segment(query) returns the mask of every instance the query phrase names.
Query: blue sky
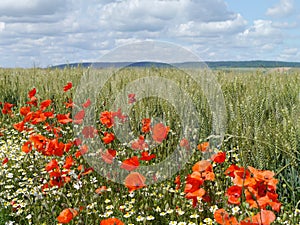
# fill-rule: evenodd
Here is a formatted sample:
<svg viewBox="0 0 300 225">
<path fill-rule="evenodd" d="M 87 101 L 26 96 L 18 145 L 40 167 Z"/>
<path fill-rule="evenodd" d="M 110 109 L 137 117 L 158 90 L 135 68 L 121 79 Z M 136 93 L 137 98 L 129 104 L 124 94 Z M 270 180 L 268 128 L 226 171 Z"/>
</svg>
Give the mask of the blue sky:
<svg viewBox="0 0 300 225">
<path fill-rule="evenodd" d="M 116 47 L 144 40 L 150 40 L 167 41 L 184 47 L 197 54 L 201 58 L 208 61 L 229 60 L 263 60 L 300 61 L 300 1 L 295 0 L 166 0 L 52 0 L 0 0 L 0 67 L 44 67 L 70 62 L 77 62 L 98 61 L 101 56 L 109 52 Z"/>
</svg>

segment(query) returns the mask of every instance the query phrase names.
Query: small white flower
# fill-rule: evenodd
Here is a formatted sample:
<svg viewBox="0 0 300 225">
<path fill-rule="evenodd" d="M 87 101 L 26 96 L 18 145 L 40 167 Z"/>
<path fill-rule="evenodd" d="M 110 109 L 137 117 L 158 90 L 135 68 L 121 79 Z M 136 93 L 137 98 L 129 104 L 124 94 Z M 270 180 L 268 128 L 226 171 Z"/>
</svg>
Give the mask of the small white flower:
<svg viewBox="0 0 300 225">
<path fill-rule="evenodd" d="M 105 207 L 107 208 L 105 209 L 109 210 L 114 208 L 114 206 L 113 205 L 109 205 Z"/>
<path fill-rule="evenodd" d="M 193 222 L 189 222 L 188 225 L 197 225 Z"/>
<path fill-rule="evenodd" d="M 144 217 L 140 216 L 139 216 L 135 219 L 138 221 L 143 221 L 144 219 Z"/>
<path fill-rule="evenodd" d="M 111 200 L 107 199 L 103 202 L 105 202 L 107 204 L 111 202 Z"/>
<path fill-rule="evenodd" d="M 178 215 L 183 215 L 185 212 L 180 209 L 178 210 L 177 211 Z"/>
<path fill-rule="evenodd" d="M 159 212 L 161 212 L 161 209 L 158 205 L 155 210 L 154 208 L 154 211 Z"/>
<path fill-rule="evenodd" d="M 5 176 L 10 179 L 13 178 L 14 174 L 13 176 L 13 173 L 9 173 Z"/>
<path fill-rule="evenodd" d="M 213 214 L 218 208 L 218 206 L 215 205 L 210 207 L 210 210 Z"/>
<path fill-rule="evenodd" d="M 205 217 L 204 222 L 207 223 L 211 224 L 213 222 L 212 219 L 208 218 L 206 218 Z"/>
<path fill-rule="evenodd" d="M 172 209 L 168 209 L 166 212 L 169 214 L 173 213 L 174 210 Z"/>
<path fill-rule="evenodd" d="M 177 221 L 171 221 L 170 220 L 169 225 L 176 225 L 177 223 Z"/>
<path fill-rule="evenodd" d="M 104 217 L 108 217 L 113 214 L 113 211 L 110 210 L 110 211 L 105 212 Z"/>
<path fill-rule="evenodd" d="M 193 214 L 189 217 L 192 218 L 198 218 L 200 216 L 197 214 Z"/>
<path fill-rule="evenodd" d="M 232 213 L 235 214 L 239 212 L 240 208 L 237 206 L 232 208 Z"/>
<path fill-rule="evenodd" d="M 78 190 L 82 187 L 82 183 L 83 182 L 79 181 L 72 186 L 77 190 Z"/>
<path fill-rule="evenodd" d="M 154 216 L 150 215 L 151 216 L 147 216 L 146 219 L 147 220 L 154 220 L 156 218 Z"/>
<path fill-rule="evenodd" d="M 124 216 L 124 218 L 128 218 L 132 215 L 131 214 L 127 212 Z"/>
</svg>

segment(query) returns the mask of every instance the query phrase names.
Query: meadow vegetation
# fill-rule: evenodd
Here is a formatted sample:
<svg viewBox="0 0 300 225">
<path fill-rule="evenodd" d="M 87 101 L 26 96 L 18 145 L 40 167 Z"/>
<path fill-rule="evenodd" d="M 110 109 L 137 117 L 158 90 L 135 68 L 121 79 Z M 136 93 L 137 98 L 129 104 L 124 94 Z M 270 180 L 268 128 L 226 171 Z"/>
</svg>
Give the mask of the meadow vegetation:
<svg viewBox="0 0 300 225">
<path fill-rule="evenodd" d="M 205 146 L 211 133 L 213 118 L 205 95 L 187 74 L 168 68 L 125 68 L 112 76 L 105 87 L 92 103 L 83 97 L 76 106 L 76 113 L 72 112 L 72 101 L 83 74 L 90 73 L 86 67 L 59 69 L 0 69 L 0 173 L 0 224 L 58 224 L 64 220 L 72 224 L 115 224 L 104 221 L 116 218 L 126 224 L 270 224 L 267 219 L 257 219 L 256 215 L 263 217 L 272 217 L 271 212 L 277 217 L 272 224 L 300 224 L 300 131 L 300 72 L 296 70 L 282 72 L 259 70 L 212 70 L 223 92 L 226 108 L 226 130 L 222 146 L 212 150 L 215 154 L 207 158 Z M 190 149 L 192 156 L 184 167 L 166 181 L 146 186 L 142 176 L 134 172 L 138 166 L 156 164 L 165 159 L 172 153 L 178 144 L 185 150 L 189 144 L 179 139 L 181 126 L 179 113 L 163 99 L 155 98 L 134 102 L 134 95 L 129 96 L 129 104 L 134 104 L 127 116 L 119 112 L 110 112 L 115 95 L 132 81 L 149 76 L 149 74 L 166 78 L 175 82 L 190 95 L 197 110 L 201 132 L 197 134 L 197 145 Z M 102 159 L 109 164 L 117 158 L 128 175 L 136 176 L 139 182 L 133 186 L 129 184 L 129 177 L 125 185 L 109 181 L 90 166 L 83 154 L 91 154 L 78 140 L 78 134 L 74 132 L 72 123 L 85 118 L 79 114 L 88 108 L 93 103 L 98 120 L 96 127 L 87 127 L 88 131 L 82 135 L 91 139 L 96 134 L 106 143 L 107 151 L 101 152 Z M 107 134 L 112 133 L 109 116 L 118 118 L 113 122 L 122 123 L 123 116 L 130 120 L 133 136 L 140 138 L 135 151 Z M 249 172 L 249 179 L 256 178 L 255 187 L 243 182 L 235 200 L 230 200 L 231 195 L 228 190 L 232 187 L 240 187 L 237 180 L 238 172 L 230 176 L 227 169 L 232 165 L 237 165 L 234 170 L 243 172 L 245 177 Z M 269 177 L 271 181 L 264 180 L 260 185 L 266 184 L 264 194 L 269 193 L 275 205 L 270 205 L 244 191 L 257 188 L 258 178 L 262 173 Z M 37 144 L 36 139 L 43 137 L 46 142 L 56 141 L 55 146 L 63 145 L 63 152 L 48 152 Z M 198 178 L 197 188 L 191 192 L 190 186 L 194 186 L 200 164 L 200 174 L 205 172 L 207 177 Z M 155 136 L 154 128 L 159 126 L 165 133 L 163 137 Z M 141 118 L 163 118 L 163 121 L 152 121 L 148 124 Z M 145 142 L 143 138 L 157 143 L 151 150 L 150 142 Z M 205 159 L 209 159 L 209 165 L 202 168 Z M 30 119 L 28 116 L 30 112 L 34 112 Z M 244 218 L 252 218 L 253 223 Z"/>
</svg>

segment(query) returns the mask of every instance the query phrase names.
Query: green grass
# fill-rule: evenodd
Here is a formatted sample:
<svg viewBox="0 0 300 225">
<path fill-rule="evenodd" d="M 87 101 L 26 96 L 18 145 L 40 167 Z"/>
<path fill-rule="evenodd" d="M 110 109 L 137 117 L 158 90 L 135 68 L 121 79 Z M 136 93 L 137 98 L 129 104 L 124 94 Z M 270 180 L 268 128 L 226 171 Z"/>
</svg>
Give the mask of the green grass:
<svg viewBox="0 0 300 225">
<path fill-rule="evenodd" d="M 284 73 L 268 73 L 258 70 L 247 70 L 243 71 L 226 69 L 213 71 L 222 89 L 226 107 L 227 123 L 225 139 L 221 149 L 225 151 L 234 150 L 237 155 L 240 164 L 244 166 L 250 165 L 258 169 L 265 169 L 274 171 L 279 180 L 278 189 L 279 199 L 284 205 L 284 209 L 280 215 L 282 217 L 293 214 L 296 206 L 299 207 L 300 195 L 300 126 L 300 71 L 294 70 Z M 55 112 L 66 113 L 63 103 L 75 95 L 77 85 L 82 84 L 81 75 L 91 73 L 85 68 L 68 68 L 63 70 L 39 69 L 0 69 L 0 102 L 7 102 L 15 104 L 14 111 L 18 112 L 19 108 L 26 103 L 28 91 L 34 87 L 38 90 L 37 97 L 42 100 L 51 98 Z M 161 77 L 173 81 L 189 94 L 196 106 L 201 133 L 197 134 L 200 142 L 205 140 L 211 133 L 212 125 L 212 115 L 208 106 L 205 92 L 182 71 L 167 69 L 144 68 L 136 69 L 131 68 L 119 71 L 113 75 L 96 98 L 97 104 L 95 110 L 97 114 L 105 110 L 109 110 L 116 94 L 134 80 L 144 78 L 149 75 Z M 130 205 L 131 198 L 127 194 L 127 189 L 121 185 L 108 182 L 100 176 L 95 175 L 101 184 L 113 188 L 112 192 L 97 197 L 93 191 L 97 186 L 88 186 L 78 192 L 70 199 L 65 196 L 58 200 L 63 195 L 76 190 L 68 185 L 56 194 L 43 200 L 33 198 L 28 200 L 34 201 L 37 206 L 32 208 L 39 217 L 33 221 L 43 223 L 54 222 L 58 212 L 66 205 L 87 205 L 97 201 L 97 206 L 91 206 L 91 210 L 96 209 L 102 213 L 106 211 L 104 200 L 117 198 L 121 201 L 111 203 L 115 208 L 121 205 Z M 154 162 L 158 163 L 162 159 L 166 158 L 174 149 L 178 140 L 180 122 L 178 112 L 165 101 L 158 98 L 152 98 L 151 100 L 138 102 L 130 111 L 131 124 L 135 136 L 139 134 L 139 123 L 141 118 L 149 116 L 161 118 L 173 129 L 175 141 L 163 145 L 155 150 L 158 156 Z M 188 203 L 179 196 L 169 191 L 173 184 L 173 177 L 164 184 L 158 184 L 149 187 L 147 191 L 141 190 L 136 193 L 135 200 L 138 204 L 132 203 L 134 211 L 151 211 L 158 206 L 166 210 L 179 205 L 190 215 L 198 211 L 190 208 Z M 12 139 L 18 144 L 13 151 L 19 151 L 18 147 L 25 137 L 19 136 L 20 142 L 12 138 L 17 135 L 11 131 L 12 124 L 20 121 L 20 117 L 16 114 L 13 118 L 9 116 L 0 114 L 0 129 L 5 133 L 0 139 L 7 143 Z M 31 176 L 34 172 L 39 173 L 47 162 L 48 158 L 32 154 L 26 157 L 27 162 L 31 158 L 40 162 L 27 176 Z M 99 221 L 99 214 L 87 211 L 78 220 L 80 224 L 86 224 L 88 217 L 90 221 Z M 195 153 L 186 166 L 179 173 L 183 175 L 189 173 L 192 165 L 199 160 L 199 154 Z M 155 212 L 155 218 L 160 217 L 160 224 L 166 224 L 171 220 L 177 220 L 181 217 L 171 215 L 164 217 Z M 10 219 L 9 208 L 1 208 L 0 215 L 0 224 Z M 62 88 L 68 81 L 72 82 L 74 87 L 70 93 L 64 93 Z M 85 83 L 87 92 L 81 94 L 78 100 L 84 102 L 86 94 L 91 90 L 88 85 L 93 85 Z M 147 193 L 154 193 L 155 198 L 143 199 Z M 197 222 L 213 215 L 210 213 L 205 213 Z M 66 139 L 70 138 L 74 135 L 69 127 Z M 114 216 L 121 216 L 122 212 L 116 211 Z M 134 218 L 129 218 L 127 222 L 136 222 Z M 292 217 L 290 221 L 294 222 L 297 220 Z M 12 152 L 12 146 L 6 149 Z M 115 147 L 122 148 L 117 143 Z M 107 71 L 100 71 L 100 73 L 107 73 Z M 18 218 L 25 224 L 25 220 Z M 83 194 L 86 189 L 87 195 Z M 26 168 L 27 164 L 21 167 Z M 156 197 L 162 195 L 166 197 Z M 57 203 L 52 199 L 57 199 Z M 187 220 L 191 220 L 187 215 Z"/>
</svg>

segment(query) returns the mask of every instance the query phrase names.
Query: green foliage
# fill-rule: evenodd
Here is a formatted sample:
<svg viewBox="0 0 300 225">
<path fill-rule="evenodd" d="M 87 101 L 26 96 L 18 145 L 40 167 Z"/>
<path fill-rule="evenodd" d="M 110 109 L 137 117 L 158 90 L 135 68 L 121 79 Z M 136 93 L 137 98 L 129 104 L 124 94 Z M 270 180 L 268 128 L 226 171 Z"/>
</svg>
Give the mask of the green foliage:
<svg viewBox="0 0 300 225">
<path fill-rule="evenodd" d="M 281 200 L 290 206 L 295 206 L 300 200 L 300 170 L 299 166 L 300 160 L 300 72 L 296 70 L 284 74 L 275 72 L 271 73 L 265 73 L 261 71 L 252 70 L 240 72 L 232 70 L 215 71 L 224 95 L 227 112 L 227 126 L 225 139 L 222 149 L 226 150 L 237 149 L 240 160 L 244 166 L 250 165 L 259 169 L 266 169 L 275 171 L 280 182 L 278 192 Z M 14 113 L 18 113 L 19 107 L 24 105 L 27 100 L 27 92 L 34 87 L 38 90 L 37 95 L 40 99 L 53 99 L 57 112 L 64 113 L 66 109 L 62 103 L 68 101 L 62 90 L 63 86 L 69 81 L 73 82 L 74 88 L 79 83 L 83 74 L 89 72 L 85 68 L 67 68 L 62 70 L 56 69 L 30 69 L 26 70 L 20 69 L 0 69 L 0 102 L 7 102 L 15 104 Z M 127 83 L 145 76 L 150 72 L 174 81 L 191 96 L 199 113 L 199 124 L 201 132 L 198 137 L 202 142 L 210 135 L 212 122 L 211 113 L 205 95 L 194 82 L 184 74 L 170 69 L 157 69 L 141 68 L 137 70 L 130 68 L 121 71 L 111 78 L 109 85 L 106 85 L 99 95 L 96 113 L 109 109 L 111 101 L 115 96 L 116 90 L 122 90 Z M 153 98 L 147 102 L 141 101 L 133 107 L 130 115 L 134 127 L 140 123 L 140 119 L 147 116 L 143 109 L 148 108 L 150 114 L 156 113 L 157 117 L 163 117 L 172 128 L 178 126 L 178 116 L 175 109 L 166 102 Z M 8 123 L 17 122 L 0 113 L 0 133 L 2 127 L 8 127 Z M 172 196 L 166 199 L 158 199 L 152 204 L 159 206 L 166 204 L 172 205 Z M 186 174 L 193 163 L 200 159 L 195 155 L 181 173 Z M 0 209 L 0 223 L 8 219 L 5 210 Z M 118 197 L 124 196 L 127 189 L 116 187 L 120 193 Z M 92 189 L 89 194 L 90 199 L 84 201 L 90 202 L 95 201 Z M 96 197 L 99 204 L 109 196 Z M 154 193 L 161 187 L 154 187 L 150 191 Z M 72 89 L 68 96 L 72 96 L 76 89 Z M 166 158 L 166 153 L 158 155 L 159 157 Z M 147 205 L 139 206 L 136 210 L 142 207 L 148 210 Z M 167 115 L 161 115 L 166 112 L 174 112 Z M 156 108 L 151 109 L 152 104 Z M 189 207 L 183 210 L 191 210 Z M 108 185 L 114 188 L 113 184 Z M 158 102 L 161 107 L 157 107 Z M 166 191 L 165 195 L 170 194 Z"/>
</svg>

